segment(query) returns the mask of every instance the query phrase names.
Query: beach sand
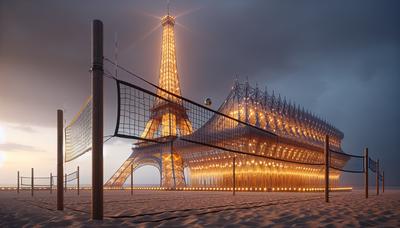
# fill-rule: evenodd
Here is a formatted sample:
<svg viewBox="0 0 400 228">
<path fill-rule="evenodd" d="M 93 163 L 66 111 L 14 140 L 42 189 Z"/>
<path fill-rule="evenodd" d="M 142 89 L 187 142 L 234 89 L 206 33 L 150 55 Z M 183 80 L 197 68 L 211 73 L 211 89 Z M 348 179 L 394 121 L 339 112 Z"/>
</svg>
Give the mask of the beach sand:
<svg viewBox="0 0 400 228">
<path fill-rule="evenodd" d="M 312 227 L 320 226 L 343 227 L 400 227 L 400 190 L 388 190 L 377 197 L 372 190 L 369 199 L 365 199 L 363 191 L 339 192 L 331 194 L 330 203 L 325 203 L 323 193 L 289 193 L 267 192 L 262 193 L 238 192 L 235 197 L 229 192 L 143 191 L 136 190 L 132 197 L 129 191 L 115 190 L 105 191 L 104 204 L 104 213 L 105 217 L 103 221 L 90 220 L 90 191 L 81 191 L 81 195 L 77 196 L 75 191 L 69 190 L 65 197 L 65 211 L 56 211 L 56 196 L 54 191 L 51 196 L 48 191 L 37 191 L 32 198 L 29 191 L 23 191 L 18 195 L 12 191 L 0 191 L 0 227 L 63 226 L 91 227 L 106 226 L 173 227 L 201 227 L 205 226 L 210 227 L 285 227 L 289 226 Z"/>
</svg>

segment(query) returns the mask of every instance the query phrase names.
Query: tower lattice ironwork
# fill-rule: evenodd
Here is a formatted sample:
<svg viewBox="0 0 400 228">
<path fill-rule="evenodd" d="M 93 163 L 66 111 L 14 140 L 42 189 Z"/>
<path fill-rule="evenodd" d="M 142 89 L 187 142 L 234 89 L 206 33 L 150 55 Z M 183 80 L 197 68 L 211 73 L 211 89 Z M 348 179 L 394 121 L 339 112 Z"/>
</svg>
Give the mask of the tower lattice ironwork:
<svg viewBox="0 0 400 228">
<path fill-rule="evenodd" d="M 192 126 L 185 109 L 182 104 L 181 100 L 168 93 L 171 93 L 180 96 L 181 92 L 177 63 L 174 28 L 175 18 L 168 14 L 162 18 L 161 22 L 163 30 L 162 33 L 162 45 L 159 78 L 159 88 L 156 95 L 174 102 L 167 102 L 163 99 L 157 99 L 154 104 L 151 111 L 151 117 L 147 122 L 144 130 L 141 134 L 141 138 L 148 139 L 158 139 L 162 138 L 166 141 L 170 141 L 177 137 L 192 133 Z M 145 153 L 135 152 L 130 156 L 110 179 L 106 184 L 112 186 L 122 186 L 126 179 L 130 174 L 130 169 L 128 169 L 133 162 L 135 169 L 147 164 L 155 166 L 160 170 L 161 180 L 161 186 L 171 188 L 179 187 L 185 185 L 183 170 L 183 162 L 179 153 L 174 153 L 174 149 L 172 144 L 163 149 Z M 139 142 L 138 145 L 145 142 Z"/>
</svg>

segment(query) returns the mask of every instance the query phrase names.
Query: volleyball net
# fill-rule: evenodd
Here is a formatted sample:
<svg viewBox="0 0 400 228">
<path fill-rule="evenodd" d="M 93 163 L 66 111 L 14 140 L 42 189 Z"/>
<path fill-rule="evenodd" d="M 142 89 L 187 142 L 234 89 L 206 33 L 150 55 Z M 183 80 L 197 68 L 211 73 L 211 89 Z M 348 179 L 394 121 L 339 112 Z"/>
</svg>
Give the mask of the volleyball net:
<svg viewBox="0 0 400 228">
<path fill-rule="evenodd" d="M 92 144 L 92 98 L 90 95 L 82 106 L 80 110 L 66 127 L 65 130 L 65 162 L 71 161 L 87 152 L 91 150 Z"/>
</svg>

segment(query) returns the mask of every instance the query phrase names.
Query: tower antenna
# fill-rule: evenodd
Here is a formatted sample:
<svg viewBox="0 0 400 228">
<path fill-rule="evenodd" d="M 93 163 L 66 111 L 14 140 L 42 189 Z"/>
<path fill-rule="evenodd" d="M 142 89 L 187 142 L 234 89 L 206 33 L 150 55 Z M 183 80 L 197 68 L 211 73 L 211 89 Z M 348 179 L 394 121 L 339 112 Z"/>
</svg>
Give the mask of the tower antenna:
<svg viewBox="0 0 400 228">
<path fill-rule="evenodd" d="M 170 0 L 167 0 L 167 13 L 169 17 L 170 14 Z"/>
</svg>

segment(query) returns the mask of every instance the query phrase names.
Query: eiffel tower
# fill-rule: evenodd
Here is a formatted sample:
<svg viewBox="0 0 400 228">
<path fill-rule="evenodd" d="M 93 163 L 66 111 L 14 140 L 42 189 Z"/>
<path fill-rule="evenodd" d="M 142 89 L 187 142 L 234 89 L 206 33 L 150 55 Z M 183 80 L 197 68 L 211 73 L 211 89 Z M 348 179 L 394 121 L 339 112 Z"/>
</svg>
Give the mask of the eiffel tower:
<svg viewBox="0 0 400 228">
<path fill-rule="evenodd" d="M 180 135 L 186 135 L 192 133 L 192 126 L 185 109 L 180 100 L 165 91 L 181 96 L 181 91 L 177 67 L 174 28 L 175 21 L 174 17 L 170 16 L 169 13 L 161 19 L 162 29 L 162 41 L 161 60 L 159 78 L 159 87 L 164 90 L 157 90 L 158 95 L 173 102 L 167 102 L 162 99 L 156 99 L 151 112 L 151 117 L 147 122 L 144 130 L 140 137 L 144 139 L 157 139 L 157 132 L 161 132 L 161 137 L 163 141 L 171 141 L 170 145 L 161 144 L 155 147 L 146 148 L 147 143 L 143 141 L 136 144 L 131 155 L 129 157 L 106 183 L 105 186 L 113 188 L 121 188 L 131 173 L 131 164 L 134 170 L 146 165 L 151 165 L 156 167 L 160 172 L 160 187 L 173 188 L 185 186 L 183 161 L 181 156 L 178 151 L 174 151 L 173 142 L 174 138 Z"/>
</svg>

